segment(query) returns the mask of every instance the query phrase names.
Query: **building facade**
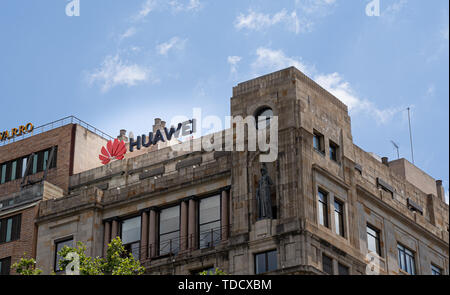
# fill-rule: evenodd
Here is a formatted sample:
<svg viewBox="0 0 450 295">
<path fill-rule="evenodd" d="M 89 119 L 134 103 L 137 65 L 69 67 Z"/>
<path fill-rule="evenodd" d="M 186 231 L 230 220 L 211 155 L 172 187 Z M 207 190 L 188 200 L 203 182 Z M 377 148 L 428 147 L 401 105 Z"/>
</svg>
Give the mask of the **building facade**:
<svg viewBox="0 0 450 295">
<path fill-rule="evenodd" d="M 22 257 L 35 257 L 36 249 L 37 228 L 35 222 L 39 201 L 58 198 L 68 194 L 70 176 L 99 166 L 97 150 L 107 143 L 108 136 L 103 134 L 93 127 L 74 117 L 68 117 L 33 129 L 30 133 L 8 140 L 2 140 L 0 148 L 0 269 L 2 274 L 9 274 L 11 265 L 18 261 Z"/>
<path fill-rule="evenodd" d="M 145 267 L 148 274 L 193 274 L 216 267 L 230 274 L 429 274 L 449 274 L 449 214 L 441 182 L 434 179 L 404 159 L 390 161 L 386 158 L 378 159 L 353 143 L 350 118 L 345 105 L 295 68 L 293 67 L 238 84 L 233 90 L 231 116 L 257 116 L 264 113 L 278 117 L 278 156 L 276 161 L 264 164 L 259 161 L 260 151 L 182 151 L 169 146 L 160 148 L 73 175 L 69 178 L 68 193 L 62 197 L 41 202 L 36 220 L 37 233 L 36 248 L 37 265 L 46 273 L 58 270 L 56 252 L 65 245 L 80 241 L 85 242 L 89 256 L 103 256 L 111 239 L 119 235 L 127 248 Z M 271 215 L 265 219 L 260 216 L 261 203 L 255 197 L 261 192 L 262 174 L 267 171 L 265 191 L 269 193 Z M 182 143 L 195 146 L 202 138 Z M 226 131 L 217 134 L 225 140 Z"/>
</svg>

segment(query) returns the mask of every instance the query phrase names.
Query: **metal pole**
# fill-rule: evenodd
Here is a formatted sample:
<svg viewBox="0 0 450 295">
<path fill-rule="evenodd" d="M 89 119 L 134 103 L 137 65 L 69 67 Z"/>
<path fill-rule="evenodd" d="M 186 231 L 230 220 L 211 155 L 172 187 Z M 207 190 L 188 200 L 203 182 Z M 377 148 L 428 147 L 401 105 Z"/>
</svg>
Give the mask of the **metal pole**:
<svg viewBox="0 0 450 295">
<path fill-rule="evenodd" d="M 412 160 L 413 164 L 415 164 L 414 158 L 413 147 L 412 135 L 411 126 L 410 111 L 410 107 L 407 108 L 408 112 L 409 129 L 410 137 L 411 152 Z"/>
</svg>

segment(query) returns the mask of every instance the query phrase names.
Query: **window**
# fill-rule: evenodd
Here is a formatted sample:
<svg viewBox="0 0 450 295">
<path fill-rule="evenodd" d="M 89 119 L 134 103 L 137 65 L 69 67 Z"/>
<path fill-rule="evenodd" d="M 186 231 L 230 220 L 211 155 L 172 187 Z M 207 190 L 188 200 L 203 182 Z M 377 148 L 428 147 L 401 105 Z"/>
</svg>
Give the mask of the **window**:
<svg viewBox="0 0 450 295">
<path fill-rule="evenodd" d="M 336 162 L 338 162 L 338 160 L 339 154 L 338 156 L 339 150 L 339 146 L 335 143 L 330 140 L 329 143 L 329 155 L 330 159 Z"/>
<path fill-rule="evenodd" d="M 324 144 L 324 136 L 318 132 L 314 130 L 313 133 L 313 146 L 315 150 L 323 154 L 325 153 Z"/>
<path fill-rule="evenodd" d="M 139 260 L 140 256 L 140 250 L 141 228 L 141 216 L 136 217 L 127 219 L 122 221 L 121 230 L 121 238 L 124 246 L 127 253 L 131 253 L 136 260 Z"/>
<path fill-rule="evenodd" d="M 199 205 L 199 243 L 200 249 L 211 247 L 217 245 L 221 238 L 221 198 L 219 194 L 215 196 L 206 198 L 200 200 Z"/>
<path fill-rule="evenodd" d="M 368 250 L 369 252 L 373 252 L 377 254 L 381 257 L 380 236 L 380 231 L 369 225 L 367 225 L 367 236 Z"/>
<path fill-rule="evenodd" d="M 1 176 L 0 183 L 2 184 L 6 182 L 6 172 L 7 164 L 5 164 L 7 163 L 3 164 L 2 163 L 0 172 Z"/>
<path fill-rule="evenodd" d="M 65 258 L 63 257 L 61 257 L 58 253 L 65 247 L 63 246 L 73 247 L 73 238 L 71 237 L 69 238 L 64 239 L 57 241 L 55 241 L 55 254 L 54 259 L 55 257 L 54 264 L 54 270 L 55 272 L 59 272 L 63 270 L 60 269 L 59 262 L 61 260 Z"/>
<path fill-rule="evenodd" d="M 11 257 L 6 257 L 8 258 L 4 258 L 0 259 L 0 275 L 8 275 L 10 274 L 11 264 Z"/>
<path fill-rule="evenodd" d="M 0 164 L 0 184 L 19 179 L 25 176 L 25 174 L 29 158 L 31 162 L 30 168 L 29 175 L 40 172 L 46 170 L 48 162 L 49 161 L 52 148 L 51 148 L 35 153 L 31 159 L 30 155 L 22 157 Z M 49 167 L 52 168 L 56 168 L 57 146 L 55 146 L 53 157 Z"/>
<path fill-rule="evenodd" d="M 415 266 L 415 259 L 414 254 L 412 251 L 400 244 L 398 244 L 398 253 L 399 265 L 400 269 L 412 275 L 416 275 Z"/>
<path fill-rule="evenodd" d="M 338 271 L 339 275 L 349 275 L 349 267 L 346 266 L 340 263 L 338 265 Z"/>
<path fill-rule="evenodd" d="M 334 201 L 335 213 L 335 232 L 339 235 L 343 237 L 345 236 L 344 227 L 344 207 L 343 203 L 337 200 Z"/>
<path fill-rule="evenodd" d="M 21 214 L 6 218 L 0 220 L 0 243 L 5 243 L 17 240 L 20 238 L 21 218 Z"/>
<path fill-rule="evenodd" d="M 255 116 L 256 124 L 257 129 L 267 127 L 270 125 L 270 120 L 271 120 L 273 116 L 273 112 L 271 108 L 266 107 L 258 111 Z M 260 120 L 259 118 L 262 117 L 266 117 L 265 120 Z"/>
<path fill-rule="evenodd" d="M 324 272 L 330 275 L 333 275 L 333 263 L 332 258 L 324 254 L 322 256 L 322 264 L 323 272 Z"/>
<path fill-rule="evenodd" d="M 171 253 L 176 254 L 179 250 L 180 218 L 180 206 L 176 206 L 161 210 L 160 214 L 159 231 L 159 255 L 163 255 Z"/>
<path fill-rule="evenodd" d="M 325 192 L 321 190 L 319 190 L 318 193 L 319 197 L 318 201 L 319 213 L 319 224 L 324 225 L 322 226 L 328 227 L 328 193 Z"/>
<path fill-rule="evenodd" d="M 260 274 L 276 270 L 277 268 L 277 252 L 276 250 L 272 250 L 267 252 L 261 253 L 255 255 L 255 274 Z"/>
<path fill-rule="evenodd" d="M 438 267 L 432 264 L 431 267 L 431 269 L 432 275 L 436 275 L 438 276 L 442 275 L 442 271 L 441 268 Z"/>
</svg>

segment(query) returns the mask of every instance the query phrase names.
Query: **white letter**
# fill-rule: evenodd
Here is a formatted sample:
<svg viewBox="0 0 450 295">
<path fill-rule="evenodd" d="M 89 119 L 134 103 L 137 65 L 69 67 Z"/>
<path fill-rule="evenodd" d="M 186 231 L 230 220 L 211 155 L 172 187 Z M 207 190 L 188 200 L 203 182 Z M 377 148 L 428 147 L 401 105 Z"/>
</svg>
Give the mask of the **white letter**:
<svg viewBox="0 0 450 295">
<path fill-rule="evenodd" d="M 72 260 L 66 267 L 66 275 L 80 275 L 79 266 L 80 266 L 79 259 L 79 255 L 75 252 L 71 252 L 66 255 L 65 260 Z M 73 267 L 73 271 L 72 269 Z"/>
</svg>

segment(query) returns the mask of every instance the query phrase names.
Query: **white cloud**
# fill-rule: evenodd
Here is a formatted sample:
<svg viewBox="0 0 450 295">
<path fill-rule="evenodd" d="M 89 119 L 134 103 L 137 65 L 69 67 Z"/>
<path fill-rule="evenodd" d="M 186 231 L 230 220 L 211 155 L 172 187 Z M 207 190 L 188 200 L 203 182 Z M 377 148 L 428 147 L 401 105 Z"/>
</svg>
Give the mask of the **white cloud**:
<svg viewBox="0 0 450 295">
<path fill-rule="evenodd" d="M 231 66 L 231 73 L 236 73 L 237 71 L 237 65 L 241 60 L 242 58 L 239 56 L 228 56 L 227 61 Z"/>
<path fill-rule="evenodd" d="M 237 30 L 247 29 L 248 30 L 260 31 L 279 24 L 284 24 L 287 29 L 297 34 L 302 33 L 311 32 L 316 20 L 329 14 L 332 10 L 332 6 L 337 0 L 296 0 L 295 9 L 290 13 L 285 9 L 273 14 L 257 12 L 250 9 L 247 14 L 240 13 L 236 19 L 234 25 Z"/>
<path fill-rule="evenodd" d="M 88 74 L 87 79 L 88 77 L 89 84 L 100 83 L 102 92 L 107 92 L 110 88 L 121 85 L 133 86 L 140 82 L 148 81 L 149 77 L 149 69 L 137 64 L 131 64 L 122 61 L 119 55 L 107 56 L 104 60 L 99 68 Z"/>
<path fill-rule="evenodd" d="M 160 44 L 156 46 L 156 48 L 159 54 L 162 55 L 167 55 L 167 54 L 171 49 L 175 49 L 180 50 L 184 49 L 187 39 L 182 39 L 178 37 L 174 36 L 176 37 L 173 37 L 168 41 Z"/>
<path fill-rule="evenodd" d="M 184 4 L 182 3 L 178 0 L 173 0 L 169 2 L 169 4 L 173 10 L 173 11 L 177 12 L 182 11 L 195 11 L 200 10 L 203 6 L 203 4 L 198 0 L 189 0 L 189 2 Z"/>
<path fill-rule="evenodd" d="M 295 58 L 288 57 L 284 54 L 282 50 L 274 50 L 262 47 L 259 47 L 256 52 L 257 58 L 252 65 L 253 70 L 258 73 L 268 71 L 273 71 L 280 70 L 287 67 L 294 66 L 306 74 L 309 73 L 308 68 L 299 60 Z"/>
<path fill-rule="evenodd" d="M 391 23 L 395 21 L 397 16 L 405 7 L 408 1 L 409 0 L 400 0 L 396 1 L 390 5 L 381 13 L 381 17 L 386 21 Z"/>
<path fill-rule="evenodd" d="M 149 13 L 155 9 L 157 5 L 157 1 L 155 0 L 145 0 L 145 1 L 142 6 L 141 9 L 135 17 L 135 20 L 140 20 L 146 17 Z"/>
<path fill-rule="evenodd" d="M 339 99 L 348 106 L 350 112 L 354 114 L 359 113 L 363 113 L 372 116 L 378 124 L 385 124 L 389 122 L 395 114 L 405 109 L 403 107 L 383 109 L 379 109 L 375 104 L 368 100 L 360 98 L 349 82 L 345 81 L 339 73 L 334 73 L 328 74 L 318 73 L 313 66 L 306 65 L 299 57 L 287 57 L 282 50 L 274 50 L 267 48 L 261 47 L 256 50 L 257 59 L 252 64 L 252 68 L 256 77 L 264 73 L 271 72 L 283 69 L 288 67 L 293 66 L 312 78 L 325 89 Z"/>
<path fill-rule="evenodd" d="M 129 29 L 119 36 L 119 41 L 120 41 L 127 38 L 131 37 L 136 34 L 136 29 L 134 27 L 130 27 Z"/>
<path fill-rule="evenodd" d="M 445 201 L 448 205 L 449 203 L 449 190 L 445 191 Z"/>
</svg>

